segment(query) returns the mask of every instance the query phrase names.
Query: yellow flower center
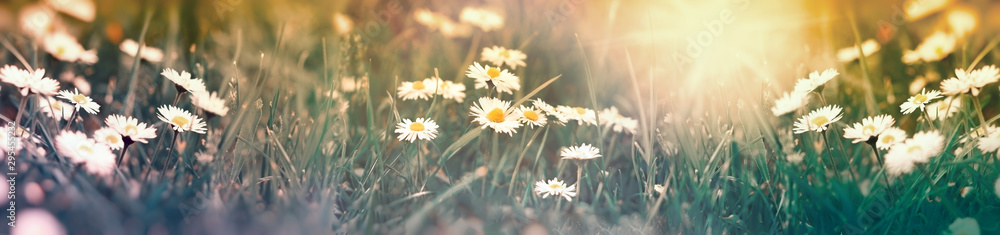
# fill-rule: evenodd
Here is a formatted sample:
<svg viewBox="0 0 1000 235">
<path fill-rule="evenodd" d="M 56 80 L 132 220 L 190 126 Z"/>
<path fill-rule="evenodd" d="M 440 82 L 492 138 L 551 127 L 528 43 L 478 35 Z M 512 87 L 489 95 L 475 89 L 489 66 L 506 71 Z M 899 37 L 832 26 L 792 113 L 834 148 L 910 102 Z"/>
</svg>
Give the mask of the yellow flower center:
<svg viewBox="0 0 1000 235">
<path fill-rule="evenodd" d="M 577 108 L 574 108 L 577 113 L 581 115 L 585 114 L 586 112 L 586 110 L 585 109 L 580 107 L 575 107 Z"/>
<path fill-rule="evenodd" d="M 51 108 L 55 111 L 61 111 L 63 107 L 62 106 L 59 102 L 53 102 L 51 106 Z"/>
<path fill-rule="evenodd" d="M 171 122 L 178 126 L 184 127 L 187 126 L 188 123 L 190 123 L 190 120 L 184 117 L 180 116 L 176 116 L 171 119 Z"/>
<path fill-rule="evenodd" d="M 889 135 L 882 137 L 882 142 L 885 143 L 891 143 L 896 139 L 893 136 Z"/>
<path fill-rule="evenodd" d="M 928 98 L 926 95 L 922 94 L 917 94 L 919 95 L 914 96 L 913 103 L 918 104 L 920 104 L 926 102 Z"/>
<path fill-rule="evenodd" d="M 64 55 L 65 51 L 66 51 L 65 47 L 61 46 L 60 46 L 56 49 L 56 53 L 54 53 L 58 56 L 60 56 Z"/>
<path fill-rule="evenodd" d="M 81 94 L 77 94 L 72 97 L 72 99 L 73 101 L 78 104 L 83 104 L 87 102 L 86 96 L 85 96 Z"/>
<path fill-rule="evenodd" d="M 913 146 L 911 146 L 911 147 L 907 149 L 907 153 L 912 153 L 920 151 L 922 151 L 922 147 L 917 145 Z"/>
<path fill-rule="evenodd" d="M 531 110 L 527 110 L 523 112 L 523 116 L 528 119 L 532 121 L 537 121 L 539 117 L 537 113 Z"/>
<path fill-rule="evenodd" d="M 944 49 L 943 47 L 936 47 L 935 50 L 936 55 L 941 56 L 945 54 Z"/>
<path fill-rule="evenodd" d="M 489 75 L 491 79 L 499 77 L 501 75 L 501 71 L 497 68 L 490 67 L 487 71 L 488 77 Z"/>
<path fill-rule="evenodd" d="M 811 121 L 812 124 L 817 127 L 825 125 L 830 120 L 824 116 L 818 116 L 814 118 Z"/>
<path fill-rule="evenodd" d="M 551 184 L 549 184 L 549 188 L 553 190 L 562 190 L 564 188 L 561 184 L 553 183 Z"/>
<path fill-rule="evenodd" d="M 495 108 L 486 115 L 488 120 L 492 122 L 497 123 L 504 122 L 505 120 L 505 115 L 504 110 L 503 110 L 499 108 Z"/>
<path fill-rule="evenodd" d="M 874 134 L 876 128 L 872 125 L 867 125 L 863 127 L 863 129 L 862 134 L 869 135 Z"/>
<path fill-rule="evenodd" d="M 93 154 L 93 150 L 90 146 L 84 145 L 79 145 L 78 147 L 78 151 L 81 152 L 88 154 Z"/>
<path fill-rule="evenodd" d="M 114 135 L 108 135 L 105 139 L 105 141 L 109 143 L 114 144 L 118 143 L 119 139 L 119 137 Z"/>
<path fill-rule="evenodd" d="M 421 131 L 425 130 L 425 126 L 421 123 L 416 122 L 411 124 L 410 123 L 409 129 L 413 131 Z"/>
<path fill-rule="evenodd" d="M 124 129 L 126 133 L 126 134 L 131 135 L 137 134 L 138 130 L 136 126 L 131 124 L 128 124 Z"/>
<path fill-rule="evenodd" d="M 510 56 L 510 54 L 508 50 L 505 49 L 503 50 L 499 53 L 499 56 L 505 58 L 509 58 Z"/>
<path fill-rule="evenodd" d="M 418 82 L 414 82 L 412 87 L 416 90 L 422 90 L 426 87 L 422 81 L 416 81 Z"/>
</svg>

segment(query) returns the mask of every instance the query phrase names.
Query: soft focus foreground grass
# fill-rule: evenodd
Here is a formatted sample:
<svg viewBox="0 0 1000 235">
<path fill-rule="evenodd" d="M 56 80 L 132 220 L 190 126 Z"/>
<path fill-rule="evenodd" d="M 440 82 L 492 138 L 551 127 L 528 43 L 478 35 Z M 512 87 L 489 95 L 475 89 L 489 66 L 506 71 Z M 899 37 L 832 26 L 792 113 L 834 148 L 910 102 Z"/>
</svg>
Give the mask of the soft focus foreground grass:
<svg viewBox="0 0 1000 235">
<path fill-rule="evenodd" d="M 775 118 L 769 111 L 777 92 L 790 89 L 789 81 L 730 80 L 718 82 L 707 79 L 699 91 L 671 87 L 683 79 L 679 72 L 659 69 L 670 59 L 637 46 L 613 44 L 614 23 L 577 35 L 589 22 L 567 21 L 553 25 L 524 2 L 506 2 L 506 29 L 453 40 L 422 28 L 409 17 L 414 8 L 429 8 L 456 16 L 462 6 L 431 2 L 408 2 L 384 24 L 366 13 L 385 9 L 387 2 L 329 3 L 264 3 L 246 0 L 221 13 L 203 3 L 188 1 L 164 3 L 117 3 L 112 12 L 99 2 L 99 19 L 83 30 L 82 44 L 100 46 L 101 61 L 93 67 L 77 67 L 33 54 L 34 46 L 21 35 L 4 34 L 34 67 L 46 68 L 51 77 L 65 70 L 82 72 L 94 88 L 91 96 L 104 104 L 101 117 L 84 115 L 80 130 L 93 130 L 105 114 L 125 112 L 125 97 L 134 97 L 135 109 L 129 114 L 147 122 L 155 122 L 154 107 L 173 102 L 176 92 L 158 73 L 164 68 L 186 69 L 226 96 L 233 108 L 228 116 L 211 120 L 209 135 L 182 134 L 183 151 L 164 154 L 158 140 L 131 150 L 130 165 L 120 178 L 102 179 L 83 174 L 69 175 L 73 168 L 50 154 L 45 158 L 27 158 L 20 184 L 51 184 L 42 203 L 30 205 L 51 210 L 71 232 L 95 234 L 129 234 L 150 232 L 239 234 L 354 233 L 429 233 L 483 231 L 487 233 L 520 233 L 541 227 L 558 234 L 746 233 L 750 234 L 847 233 L 858 232 L 886 234 L 938 233 L 957 217 L 976 217 L 985 232 L 996 232 L 1000 205 L 990 190 L 1000 168 L 995 154 L 982 154 L 971 145 L 962 146 L 968 153 L 954 154 L 959 138 L 979 120 L 970 104 L 941 131 L 948 139 L 947 150 L 928 164 L 886 186 L 870 148 L 842 139 L 843 126 L 869 116 L 864 85 L 874 78 L 890 76 L 891 84 L 871 83 L 879 112 L 892 114 L 910 134 L 922 128 L 914 115 L 902 116 L 895 107 L 908 96 L 907 85 L 918 74 L 899 62 L 900 48 L 884 48 L 867 69 L 854 62 L 837 67 L 843 73 L 820 93 L 826 102 L 846 107 L 844 121 L 830 128 L 827 144 L 819 133 L 790 135 L 792 116 Z M 640 130 L 633 136 L 576 124 L 519 129 L 514 136 L 498 135 L 472 124 L 467 111 L 477 97 L 487 95 L 464 76 L 470 52 L 476 59 L 482 47 L 494 45 L 519 48 L 528 54 L 527 68 L 517 70 L 523 89 L 502 99 L 516 101 L 540 87 L 535 97 L 553 103 L 600 109 L 614 105 L 640 121 Z M 394 97 L 398 82 L 431 77 L 437 69 L 442 79 L 464 82 L 468 88 L 465 101 L 401 101 Z M 178 56 L 161 64 L 134 64 L 105 33 L 110 24 L 121 24 L 126 38 L 140 39 Z M 442 127 L 435 141 L 397 142 L 394 126 L 402 118 L 430 117 Z M 943 62 L 921 65 L 919 71 L 950 76 L 952 68 L 968 66 L 988 41 L 979 39 Z M 533 195 L 533 182 L 555 177 L 577 185 L 580 194 L 571 202 Z M 558 158 L 559 148 L 582 143 L 598 145 L 604 157 L 580 167 Z M 351 35 L 335 35 L 327 19 L 331 11 L 349 12 L 358 26 Z M 48 118 L 34 113 L 21 124 L 34 127 L 47 139 L 55 135 Z M 802 164 L 788 164 L 781 147 L 795 142 L 808 155 Z M 214 144 L 221 150 L 212 164 L 195 163 L 193 153 Z M 611 2 L 577 4 L 581 17 L 610 18 L 597 10 Z M 20 97 L 4 86 L 4 116 L 11 117 Z M 996 85 L 981 98 L 988 118 L 996 114 Z M 146 180 L 136 158 L 152 158 L 152 170 L 169 169 Z M 362 83 L 356 90 L 345 90 L 345 77 Z M 957 196 L 962 185 L 976 188 L 967 198 Z M 4 48 L 4 64 L 20 63 Z M 794 76 L 805 76 L 802 64 L 793 64 Z M 980 64 L 994 64 L 997 56 L 990 52 Z M 652 192 L 655 184 L 665 185 L 665 195 Z M 761 71 L 744 68 L 737 77 Z M 839 32 L 850 33 L 850 25 L 838 25 Z M 141 33 L 146 17 L 150 17 L 147 33 Z M 169 132 L 159 132 L 159 138 L 171 138 Z M 541 9 L 557 9 L 554 2 Z"/>
</svg>

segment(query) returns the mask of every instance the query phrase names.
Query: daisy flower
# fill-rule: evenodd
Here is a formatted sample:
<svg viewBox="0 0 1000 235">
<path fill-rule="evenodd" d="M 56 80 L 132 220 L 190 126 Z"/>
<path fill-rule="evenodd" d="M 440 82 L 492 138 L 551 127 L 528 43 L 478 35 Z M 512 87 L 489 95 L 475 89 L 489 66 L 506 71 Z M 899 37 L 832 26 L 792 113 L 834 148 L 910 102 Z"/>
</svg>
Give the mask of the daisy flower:
<svg viewBox="0 0 1000 235">
<path fill-rule="evenodd" d="M 74 163 L 83 164 L 85 169 L 92 174 L 106 176 L 111 174 L 115 167 L 115 157 L 108 146 L 98 143 L 81 132 L 65 130 L 55 137 L 56 145 L 56 149 L 59 154 L 67 158 Z"/>
<path fill-rule="evenodd" d="M 50 117 L 60 121 L 63 120 L 68 120 L 72 117 L 74 110 L 73 105 L 57 100 L 51 97 L 47 97 L 43 100 L 40 100 L 38 103 L 40 111 Z"/>
<path fill-rule="evenodd" d="M 13 85 L 19 89 L 22 96 L 26 96 L 30 93 L 40 94 L 47 96 L 52 96 L 56 94 L 59 89 L 59 82 L 55 80 L 45 76 L 45 69 L 38 69 L 34 71 L 23 70 L 11 65 L 7 65 L 0 69 L 0 81 Z"/>
<path fill-rule="evenodd" d="M 121 134 L 123 140 L 128 141 L 132 141 L 144 143 L 148 143 L 149 139 L 157 138 L 156 128 L 145 123 L 139 122 L 136 118 L 123 116 L 122 115 L 112 114 L 106 118 L 105 123 L 108 127 L 116 131 L 120 136 Z"/>
<path fill-rule="evenodd" d="M 808 78 L 799 79 L 795 86 L 794 91 L 803 94 L 807 94 L 813 91 L 819 87 L 825 84 L 831 80 L 839 74 L 836 69 L 831 69 L 826 70 L 821 73 L 817 71 L 810 73 Z"/>
<path fill-rule="evenodd" d="M 597 158 L 602 157 L 599 152 L 599 149 L 588 144 L 583 144 L 579 146 L 573 146 L 564 148 L 561 152 L 562 159 L 584 160 L 588 160 Z"/>
<path fill-rule="evenodd" d="M 46 0 L 45 2 L 54 9 L 81 20 L 85 22 L 91 22 L 95 19 L 96 15 L 95 5 L 93 0 Z"/>
<path fill-rule="evenodd" d="M 208 163 L 214 160 L 214 155 L 206 152 L 199 151 L 194 154 L 196 159 L 199 163 Z"/>
<path fill-rule="evenodd" d="M 519 120 L 521 122 L 526 126 L 536 127 L 540 127 L 545 125 L 547 121 L 547 118 L 544 113 L 540 110 L 533 108 L 528 108 L 524 106 L 521 106 L 515 110 L 516 114 L 520 117 Z"/>
<path fill-rule="evenodd" d="M 501 100 L 496 98 L 487 97 L 483 97 L 479 99 L 478 103 L 471 107 L 472 116 L 475 117 L 473 121 L 479 123 L 482 127 L 484 129 L 488 127 L 494 129 L 495 132 L 500 133 L 506 133 L 512 136 L 512 134 L 518 132 L 515 130 L 523 125 L 518 121 L 520 117 L 514 110 L 510 109 L 510 102 Z"/>
<path fill-rule="evenodd" d="M 451 81 L 444 81 L 440 79 L 435 77 L 434 79 L 435 83 L 440 87 L 437 89 L 437 94 L 442 95 L 443 98 L 448 99 L 452 99 L 459 103 L 463 102 L 466 95 L 464 92 L 466 89 L 465 85 L 460 83 L 455 83 Z"/>
<path fill-rule="evenodd" d="M 426 140 L 432 140 L 436 138 L 438 125 L 433 120 L 421 118 L 417 118 L 414 122 L 409 119 L 403 119 L 402 122 L 398 123 L 395 133 L 401 134 L 397 137 L 399 141 L 407 140 L 405 141 L 413 142 L 417 139 Z"/>
<path fill-rule="evenodd" d="M 512 94 L 514 90 L 520 90 L 519 78 L 517 77 L 505 69 L 501 71 L 499 67 L 491 67 L 487 65 L 480 65 L 477 61 L 472 64 L 466 74 L 468 77 L 476 79 L 475 89 L 496 87 L 497 91 Z"/>
<path fill-rule="evenodd" d="M 94 132 L 93 137 L 96 142 L 101 144 L 105 144 L 113 150 L 118 150 L 124 148 L 124 142 L 121 135 L 113 129 L 109 127 L 104 127 Z"/>
<path fill-rule="evenodd" d="M 901 143 L 892 146 L 886 156 L 886 168 L 889 173 L 895 175 L 900 175 L 911 172 L 916 163 L 927 163 L 931 158 L 936 156 L 943 152 L 944 142 L 944 138 L 938 131 L 934 131 L 922 132 L 915 134 L 913 138 L 908 139 Z"/>
<path fill-rule="evenodd" d="M 957 218 L 953 223 L 949 225 L 948 229 L 949 233 L 947 234 L 966 235 L 977 235 L 981 234 L 981 230 L 979 224 L 975 218 L 971 217 L 964 218 Z"/>
<path fill-rule="evenodd" d="M 842 108 L 835 105 L 830 105 L 813 111 L 807 115 L 801 117 L 794 125 L 794 133 L 799 134 L 809 131 L 821 132 L 826 130 L 829 124 L 840 120 L 842 116 Z"/>
<path fill-rule="evenodd" d="M 933 62 L 938 61 L 946 57 L 953 52 L 957 45 L 958 38 L 942 31 L 937 31 L 926 38 L 912 51 L 904 51 L 903 62 L 909 64 L 915 63 L 920 61 L 929 62 Z"/>
<path fill-rule="evenodd" d="M 878 136 L 887 129 L 891 127 L 896 122 L 890 115 L 882 114 L 884 115 L 872 116 L 863 119 L 861 123 L 854 123 L 853 127 L 850 126 L 844 129 L 844 138 L 853 139 L 852 143 L 866 142 L 870 140 L 877 140 Z"/>
<path fill-rule="evenodd" d="M 464 7 L 459 16 L 461 23 L 473 25 L 478 27 L 484 31 L 488 32 L 504 27 L 504 17 L 498 13 L 490 10 L 471 7 Z"/>
<path fill-rule="evenodd" d="M 76 38 L 63 31 L 59 31 L 45 36 L 42 43 L 45 51 L 60 61 L 71 62 L 77 62 L 86 50 L 78 43 Z"/>
<path fill-rule="evenodd" d="M 981 151 L 985 153 L 990 152 L 997 152 L 1000 147 L 1000 128 L 991 125 L 986 127 L 986 136 L 979 138 L 978 147 Z"/>
<path fill-rule="evenodd" d="M 124 52 L 130 56 L 135 57 L 137 52 L 141 46 L 142 49 L 139 56 L 143 59 L 150 62 L 157 63 L 163 60 L 164 53 L 160 49 L 152 47 L 148 47 L 144 45 L 141 45 L 137 42 L 131 39 L 125 39 L 120 45 L 120 49 Z"/>
<path fill-rule="evenodd" d="M 426 79 L 421 81 L 407 82 L 402 82 L 397 92 L 398 96 L 403 100 L 409 100 L 422 99 L 426 100 L 430 98 L 435 92 L 435 85 L 431 84 L 425 84 Z"/>
<path fill-rule="evenodd" d="M 167 68 L 163 70 L 161 74 L 174 83 L 176 88 L 180 92 L 198 92 L 205 91 L 206 89 L 204 82 L 202 79 L 191 78 L 191 74 L 185 71 L 178 72 L 172 69 Z"/>
<path fill-rule="evenodd" d="M 657 184 L 653 187 L 654 192 L 661 194 L 665 193 L 666 189 L 663 185 Z"/>
<path fill-rule="evenodd" d="M 904 130 L 894 127 L 889 127 L 882 132 L 879 136 L 876 144 L 877 148 L 883 150 L 887 150 L 894 145 L 903 141 L 907 138 L 907 134 Z"/>
<path fill-rule="evenodd" d="M 936 90 L 928 92 L 923 88 L 920 93 L 910 97 L 906 102 L 900 105 L 900 107 L 904 114 L 908 114 L 914 111 L 919 108 L 922 111 L 924 111 L 925 105 L 930 101 L 941 97 L 941 92 Z"/>
<path fill-rule="evenodd" d="M 596 115 L 593 110 L 580 107 L 572 107 L 559 105 L 556 109 L 559 113 L 567 118 L 567 120 L 574 120 L 578 122 L 578 124 L 585 124 L 596 125 Z"/>
<path fill-rule="evenodd" d="M 998 178 L 995 183 L 995 192 L 999 198 L 1000 196 L 1000 178 Z"/>
<path fill-rule="evenodd" d="M 572 185 L 567 187 L 563 181 L 554 178 L 547 182 L 544 180 L 536 182 L 535 187 L 535 193 L 543 198 L 547 198 L 549 196 L 560 196 L 564 197 L 568 201 L 572 201 L 572 197 L 576 197 L 576 191 L 575 193 L 576 186 Z"/>
<path fill-rule="evenodd" d="M 511 68 L 511 69 L 515 69 L 519 66 L 526 66 L 524 60 L 527 56 L 519 50 L 513 50 L 502 47 L 496 46 L 488 47 L 483 49 L 481 56 L 483 61 L 488 61 L 492 63 L 497 66 L 501 66 L 505 64 Z"/>
<path fill-rule="evenodd" d="M 34 235 L 38 234 L 53 235 L 63 235 L 67 234 L 65 227 L 58 221 L 60 220 L 44 209 L 25 209 L 27 210 L 17 212 L 17 226 L 12 226 L 9 230 L 11 234 L 30 234 Z"/>
<path fill-rule="evenodd" d="M 229 110 L 226 104 L 225 100 L 219 97 L 216 92 L 199 91 L 193 93 L 192 102 L 196 107 L 200 108 L 205 111 L 210 115 L 226 116 Z"/>
<path fill-rule="evenodd" d="M 634 119 L 622 116 L 618 111 L 616 107 L 609 107 L 599 112 L 599 116 L 601 121 L 604 126 L 608 127 L 612 127 L 612 131 L 619 132 L 625 131 L 629 133 L 635 133 L 638 126 L 638 121 Z"/>
<path fill-rule="evenodd" d="M 853 46 L 839 49 L 836 55 L 840 62 L 850 62 L 858 58 L 859 58 L 858 49 L 858 45 Z M 863 51 L 865 58 L 876 52 L 880 50 L 880 45 L 875 39 L 869 39 L 862 43 L 860 47 Z"/>
<path fill-rule="evenodd" d="M 781 98 L 775 101 L 775 106 L 771 110 L 775 116 L 781 116 L 792 112 L 800 108 L 805 105 L 808 101 L 808 93 L 792 92 L 786 92 Z"/>
<path fill-rule="evenodd" d="M 164 105 L 158 109 L 158 118 L 163 121 L 169 123 L 175 131 L 180 132 L 191 131 L 202 134 L 206 134 L 206 124 L 202 119 L 197 116 L 193 115 L 187 111 L 172 105 Z"/>
<path fill-rule="evenodd" d="M 42 38 L 46 35 L 55 31 L 57 27 L 56 21 L 59 18 L 55 17 L 57 13 L 51 10 L 49 7 L 42 4 L 31 4 L 21 8 L 18 19 L 21 31 L 30 36 L 36 39 Z"/>
<path fill-rule="evenodd" d="M 558 124 L 563 125 L 569 121 L 569 118 L 564 115 L 560 112 L 556 110 L 556 108 L 540 99 L 533 100 L 533 106 L 537 109 L 543 111 L 546 115 L 551 116 L 557 120 L 553 121 Z"/>
<path fill-rule="evenodd" d="M 945 95 L 953 95 L 965 93 L 970 93 L 974 96 L 978 96 L 981 88 L 1000 79 L 1000 69 L 992 65 L 989 65 L 977 70 L 967 71 L 959 68 L 955 70 L 956 77 L 953 77 L 941 82 L 941 89 Z"/>
<path fill-rule="evenodd" d="M 91 114 L 97 114 L 101 106 L 95 102 L 89 97 L 80 93 L 76 88 L 72 91 L 66 90 L 60 91 L 58 97 L 64 99 L 68 100 L 73 103 L 77 111 L 82 108 L 82 109 Z"/>
<path fill-rule="evenodd" d="M 952 97 L 948 97 L 943 100 L 938 101 L 927 105 L 926 109 L 926 113 L 930 120 L 937 120 L 940 118 L 947 118 L 959 111 L 962 105 L 962 99 L 955 99 Z"/>
</svg>

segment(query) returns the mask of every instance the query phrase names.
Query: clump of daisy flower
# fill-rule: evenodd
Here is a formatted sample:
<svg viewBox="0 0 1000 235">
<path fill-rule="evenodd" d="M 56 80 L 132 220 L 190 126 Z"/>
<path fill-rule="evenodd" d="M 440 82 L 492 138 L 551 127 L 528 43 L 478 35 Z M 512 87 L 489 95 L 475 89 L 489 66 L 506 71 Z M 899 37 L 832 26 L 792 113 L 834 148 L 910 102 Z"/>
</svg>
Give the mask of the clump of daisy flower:
<svg viewBox="0 0 1000 235">
<path fill-rule="evenodd" d="M 185 71 L 178 72 L 172 69 L 167 68 L 163 70 L 162 75 L 175 84 L 175 88 L 177 89 L 179 93 L 188 92 L 201 92 L 207 90 L 203 80 L 195 78 L 191 78 L 191 74 Z"/>
<path fill-rule="evenodd" d="M 926 114 L 930 120 L 935 120 L 947 118 L 958 112 L 962 106 L 962 100 L 952 97 L 948 97 L 943 100 L 938 101 L 930 104 L 926 106 Z"/>
<path fill-rule="evenodd" d="M 411 82 L 402 82 L 397 92 L 398 96 L 403 100 L 409 100 L 422 99 L 426 100 L 430 98 L 435 92 L 436 87 L 434 82 L 427 79 Z"/>
<path fill-rule="evenodd" d="M 490 10 L 472 7 L 465 7 L 461 12 L 459 18 L 461 23 L 468 24 L 478 27 L 484 31 L 488 32 L 504 27 L 504 17 L 498 13 Z"/>
<path fill-rule="evenodd" d="M 512 94 L 516 90 L 520 90 L 519 78 L 514 75 L 505 69 L 502 70 L 498 67 L 493 67 L 486 65 L 480 65 L 477 61 L 472 64 L 466 74 L 470 78 L 476 79 L 475 88 L 478 89 L 483 88 L 492 89 L 495 87 L 496 90 L 500 92 Z"/>
<path fill-rule="evenodd" d="M 835 105 L 828 105 L 830 106 L 823 107 L 813 111 L 807 115 L 800 118 L 794 125 L 794 133 L 799 134 L 804 133 L 809 131 L 822 132 L 826 130 L 829 124 L 836 122 L 842 118 L 842 108 Z"/>
<path fill-rule="evenodd" d="M 931 158 L 936 156 L 943 152 L 944 142 L 944 138 L 937 130 L 917 133 L 913 137 L 891 147 L 889 151 L 886 155 L 885 167 L 888 172 L 893 175 L 900 175 L 908 173 L 912 171 L 916 163 L 927 163 Z"/>
<path fill-rule="evenodd" d="M 66 90 L 60 91 L 58 97 L 68 100 L 73 103 L 77 111 L 82 109 L 91 114 L 97 114 L 101 106 L 95 102 L 89 97 L 80 93 L 76 88 L 72 91 Z"/>
<path fill-rule="evenodd" d="M 192 98 L 192 103 L 197 107 L 207 112 L 209 120 L 214 115 L 220 116 L 224 116 L 228 113 L 229 109 L 226 105 L 225 100 L 219 97 L 216 92 L 199 91 L 201 92 L 194 92 Z"/>
<path fill-rule="evenodd" d="M 96 142 L 101 144 L 105 144 L 113 150 L 118 150 L 124 148 L 124 141 L 119 133 L 113 129 L 108 127 L 104 127 L 94 132 L 93 137 Z"/>
<path fill-rule="evenodd" d="M 520 117 L 519 119 L 525 126 L 536 127 L 540 127 L 545 125 L 547 121 L 546 115 L 540 110 L 536 108 L 530 108 L 523 106 L 521 106 L 515 110 L 516 114 Z"/>
<path fill-rule="evenodd" d="M 417 118 L 414 122 L 409 119 L 403 119 L 402 122 L 398 123 L 395 133 L 399 134 L 398 139 L 400 141 L 407 140 L 405 141 L 413 142 L 418 139 L 425 140 L 433 140 L 437 135 L 437 130 L 439 126 L 432 120 L 423 118 Z"/>
<path fill-rule="evenodd" d="M 106 176 L 111 174 L 115 167 L 115 158 L 109 147 L 103 144 L 99 144 L 95 140 L 88 138 L 85 133 L 74 131 L 63 131 L 55 137 L 56 149 L 59 154 L 67 158 L 72 162 L 78 164 L 82 164 L 87 171 L 96 175 Z"/>
<path fill-rule="evenodd" d="M 627 117 L 622 116 L 619 112 L 616 107 L 609 107 L 599 112 L 599 116 L 602 123 L 605 127 L 611 127 L 613 131 L 620 132 L 635 133 L 638 126 L 638 121 L 634 119 Z"/>
<path fill-rule="evenodd" d="M 554 178 L 546 182 L 545 180 L 536 182 L 535 187 L 535 193 L 543 198 L 547 198 L 549 196 L 561 196 L 568 201 L 572 201 L 572 197 L 576 197 L 576 186 L 572 185 L 567 187 L 563 181 Z"/>
<path fill-rule="evenodd" d="M 779 99 L 775 100 L 775 106 L 771 110 L 775 116 L 779 116 L 787 114 L 799 109 L 805 105 L 808 101 L 808 93 L 792 92 L 787 92 Z"/>
<path fill-rule="evenodd" d="M 836 69 L 830 69 L 825 70 L 821 73 L 817 71 L 810 73 L 808 78 L 803 78 L 798 80 L 793 91 L 804 94 L 808 94 L 826 83 L 831 80 L 839 74 Z"/>
<path fill-rule="evenodd" d="M 981 234 L 980 226 L 976 219 L 971 217 L 967 217 L 965 218 L 957 218 L 953 223 L 949 225 L 948 230 L 949 234 L 975 235 Z"/>
<path fill-rule="evenodd" d="M 564 148 L 561 152 L 562 159 L 571 160 L 588 160 L 602 157 L 599 151 L 599 149 L 588 144 L 583 144 L 579 146 L 573 146 Z"/>
<path fill-rule="evenodd" d="M 510 109 L 510 103 L 511 102 L 489 97 L 482 97 L 471 109 L 472 116 L 476 118 L 472 121 L 482 125 L 483 130 L 488 127 L 493 129 L 496 133 L 506 133 L 510 135 L 517 132 L 516 129 L 523 125 L 518 121 L 520 118 L 514 110 Z"/>
<path fill-rule="evenodd" d="M 192 131 L 201 134 L 206 134 L 206 124 L 200 117 L 193 115 L 189 112 L 172 105 L 164 105 L 158 109 L 158 118 L 163 121 L 171 125 L 176 132 L 181 132 Z"/>
<path fill-rule="evenodd" d="M 468 36 L 471 32 L 471 27 L 454 21 L 450 18 L 444 15 L 424 9 L 419 9 L 414 12 L 414 17 L 415 21 L 433 30 L 438 30 L 444 36 L 448 38 L 461 37 Z"/>
<path fill-rule="evenodd" d="M 524 60 L 527 56 L 522 52 L 518 50 L 509 49 L 502 47 L 496 46 L 483 48 L 481 55 L 483 61 L 488 61 L 492 63 L 497 66 L 501 66 L 505 64 L 511 68 L 511 69 L 515 69 L 519 66 L 526 66 Z"/>
<path fill-rule="evenodd" d="M 137 42 L 131 39 L 125 39 L 120 45 L 120 49 L 124 52 L 130 56 L 135 57 L 138 52 L 140 57 L 145 60 L 153 63 L 157 63 L 162 61 L 164 55 L 162 50 L 153 47 L 149 47 L 145 45 L 141 45 Z"/>
<path fill-rule="evenodd" d="M 911 113 L 917 109 L 919 109 L 923 112 L 926 104 L 930 101 L 941 97 L 941 92 L 936 90 L 932 90 L 928 93 L 926 90 L 922 89 L 920 93 L 910 97 L 906 102 L 900 105 L 903 114 L 907 114 Z"/>
<path fill-rule="evenodd" d="M 986 85 L 996 82 L 1000 79 L 1000 69 L 992 65 L 989 65 L 977 70 L 966 71 L 960 68 L 955 71 L 956 76 L 948 79 L 941 82 L 941 89 L 944 95 L 954 95 L 966 93 L 969 93 L 977 97 L 981 89 Z"/>
<path fill-rule="evenodd" d="M 597 121 L 595 111 L 590 109 L 579 107 L 573 107 L 560 105 L 555 108 L 558 112 L 568 120 L 574 120 L 578 122 L 578 124 L 583 125 L 583 124 L 596 125 Z"/>
<path fill-rule="evenodd" d="M 869 39 L 864 41 L 860 46 L 856 45 L 849 47 L 843 48 L 838 51 L 836 55 L 840 62 L 850 62 L 859 58 L 858 48 L 860 47 L 863 51 L 865 58 L 876 52 L 880 50 L 880 45 L 875 39 Z"/>
<path fill-rule="evenodd" d="M 863 119 L 861 123 L 857 123 L 844 129 L 844 138 L 853 139 L 852 143 L 867 142 L 872 142 L 877 141 L 879 135 L 892 126 L 896 122 L 890 115 L 882 114 L 884 115 L 872 116 Z"/>
<path fill-rule="evenodd" d="M 45 69 L 36 69 L 35 71 L 23 70 L 11 65 L 7 65 L 0 69 L 0 81 L 13 85 L 19 89 L 22 96 L 26 96 L 29 94 L 38 94 L 46 96 L 52 96 L 58 93 L 59 87 L 59 82 L 51 78 L 45 76 Z"/>
</svg>

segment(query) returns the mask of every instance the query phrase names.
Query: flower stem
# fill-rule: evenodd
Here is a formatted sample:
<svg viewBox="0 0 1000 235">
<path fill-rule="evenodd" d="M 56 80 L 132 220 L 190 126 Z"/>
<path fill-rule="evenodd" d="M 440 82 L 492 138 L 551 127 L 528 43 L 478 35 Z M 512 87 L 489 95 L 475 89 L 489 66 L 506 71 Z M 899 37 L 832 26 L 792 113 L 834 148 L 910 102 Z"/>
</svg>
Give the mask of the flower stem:
<svg viewBox="0 0 1000 235">
<path fill-rule="evenodd" d="M 981 122 L 979 126 L 981 127 L 986 125 L 988 123 L 987 122 L 982 112 L 982 107 L 979 100 L 974 96 L 971 96 L 970 98 L 975 106 L 976 112 Z M 977 132 L 979 131 L 977 127 Z"/>
<path fill-rule="evenodd" d="M 839 181 L 840 181 L 839 176 L 840 172 L 837 162 L 836 164 L 836 159 L 832 159 L 834 155 L 832 149 L 826 133 L 826 129 L 820 133 L 823 137 L 824 141 L 824 151 L 829 153 L 830 158 L 828 159 L 832 162 L 834 169 L 835 172 L 834 177 Z"/>
<path fill-rule="evenodd" d="M 15 118 L 15 129 L 19 127 L 20 127 L 20 121 L 22 116 L 25 112 L 24 108 L 25 109 L 29 96 L 25 95 L 27 96 L 23 96 L 21 101 L 19 105 L 17 116 Z"/>
</svg>

